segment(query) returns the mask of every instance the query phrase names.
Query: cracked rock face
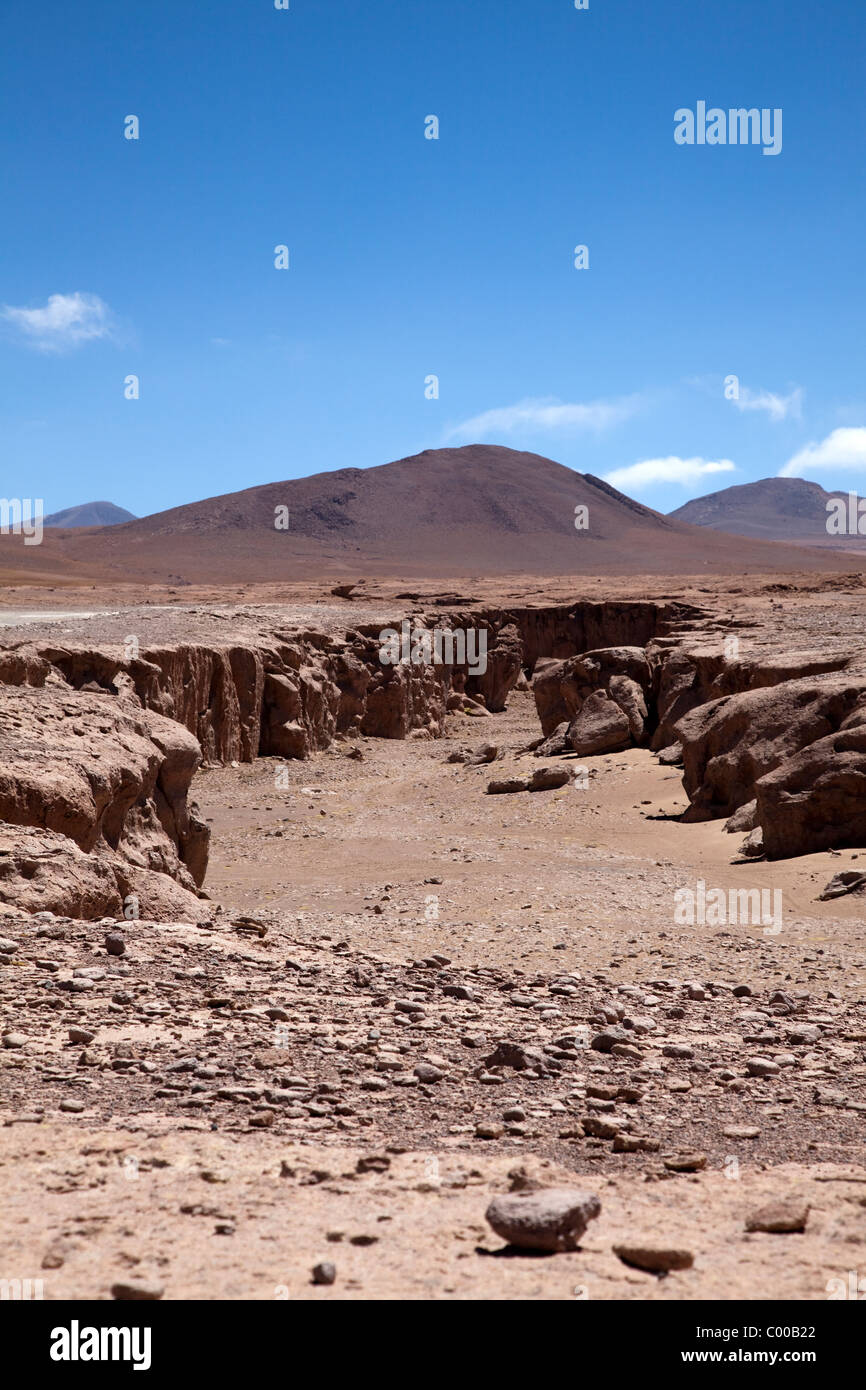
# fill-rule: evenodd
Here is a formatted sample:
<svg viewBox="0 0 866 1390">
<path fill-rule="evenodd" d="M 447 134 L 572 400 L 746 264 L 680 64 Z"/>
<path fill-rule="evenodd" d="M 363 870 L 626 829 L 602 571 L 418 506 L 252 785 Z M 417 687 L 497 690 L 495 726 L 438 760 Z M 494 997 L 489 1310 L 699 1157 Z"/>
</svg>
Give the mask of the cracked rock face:
<svg viewBox="0 0 866 1390">
<path fill-rule="evenodd" d="M 0 899 L 34 911 L 44 909 L 90 917 L 120 913 L 129 898 L 140 915 L 200 920 L 209 913 L 197 895 L 206 875 L 209 833 L 188 794 L 201 761 L 251 761 L 261 754 L 301 760 L 328 746 L 337 736 L 399 738 L 442 733 L 447 701 L 455 690 L 478 710 L 502 708 L 520 674 L 523 649 L 517 627 L 500 615 L 497 623 L 461 615 L 487 632 L 487 668 L 474 676 L 467 667 L 381 663 L 377 634 L 352 630 L 342 638 L 308 629 L 284 634 L 253 626 L 248 644 L 191 642 L 142 648 L 137 640 L 102 647 L 23 644 L 0 652 L 0 818 L 3 846 L 0 865 Z M 429 625 L 450 625 L 439 614 Z"/>
<path fill-rule="evenodd" d="M 196 894 L 206 871 L 209 830 L 188 800 L 189 787 L 200 761 L 199 744 L 183 727 L 161 715 L 123 703 L 112 696 L 72 690 L 55 679 L 36 689 L 26 685 L 0 687 L 0 817 L 3 847 L 0 892 L 3 901 L 53 910 L 67 910 L 73 903 L 82 917 L 121 912 L 125 898 L 137 898 L 136 910 L 146 913 L 169 902 L 198 918 L 203 908 Z"/>
<path fill-rule="evenodd" d="M 808 746 L 839 729 L 866 689 L 865 682 L 836 677 L 806 678 L 715 700 L 681 719 L 675 728 L 683 750 L 684 786 L 691 799 L 694 819 L 729 815 L 754 797 L 757 781 Z"/>
<path fill-rule="evenodd" d="M 846 720 L 838 733 L 816 740 L 756 783 L 757 805 L 756 814 L 762 828 L 764 850 L 770 858 L 796 856 L 824 849 L 863 845 L 866 841 L 866 727 L 846 727 Z"/>
</svg>

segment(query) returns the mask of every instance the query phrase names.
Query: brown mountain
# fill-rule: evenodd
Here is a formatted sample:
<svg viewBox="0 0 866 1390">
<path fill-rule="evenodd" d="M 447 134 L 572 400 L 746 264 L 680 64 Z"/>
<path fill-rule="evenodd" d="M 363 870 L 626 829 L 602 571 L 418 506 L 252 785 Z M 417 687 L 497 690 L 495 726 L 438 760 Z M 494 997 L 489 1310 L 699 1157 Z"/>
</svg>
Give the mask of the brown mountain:
<svg viewBox="0 0 866 1390">
<path fill-rule="evenodd" d="M 25 553 L 15 536 L 17 560 L 44 575 L 60 567 L 67 581 L 93 575 L 135 581 L 244 582 L 317 579 L 326 576 L 457 576 L 515 574 L 735 573 L 834 567 L 830 556 L 716 534 L 646 508 L 590 474 L 582 474 L 541 456 L 496 446 L 472 445 L 461 448 L 434 450 L 371 469 L 348 468 L 226 494 L 90 533 L 47 533 L 42 546 Z M 588 508 L 588 530 L 575 529 L 575 508 Z M 288 508 L 288 530 L 275 527 L 279 508 Z M 0 570 L 10 568 L 4 542 L 0 544 Z"/>
<path fill-rule="evenodd" d="M 694 525 L 751 538 L 866 552 L 866 537 L 827 534 L 826 525 L 828 517 L 827 501 L 842 498 L 847 503 L 848 493 L 826 491 L 817 483 L 797 478 L 776 477 L 728 488 L 688 502 L 670 513 L 671 518 Z"/>
</svg>

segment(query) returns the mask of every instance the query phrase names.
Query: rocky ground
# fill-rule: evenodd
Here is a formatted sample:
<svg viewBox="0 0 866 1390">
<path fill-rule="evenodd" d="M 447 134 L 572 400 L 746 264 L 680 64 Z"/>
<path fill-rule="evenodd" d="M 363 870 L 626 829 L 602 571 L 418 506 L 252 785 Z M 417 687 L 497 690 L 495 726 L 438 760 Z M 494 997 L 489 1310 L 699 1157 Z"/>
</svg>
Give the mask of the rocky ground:
<svg viewBox="0 0 866 1390">
<path fill-rule="evenodd" d="M 753 961 L 700 983 L 677 978 L 594 971 L 525 972 L 450 962 L 444 952 L 405 964 L 352 947 L 308 923 L 301 937 L 264 912 L 257 924 L 225 912 L 214 926 L 3 922 L 4 1017 L 16 1026 L 3 1037 L 4 1266 L 10 1277 L 43 1278 L 47 1298 L 104 1298 L 117 1283 L 173 1298 L 369 1297 L 820 1298 L 857 1263 L 864 1236 L 866 1170 L 859 1164 L 866 1099 L 863 1006 L 828 991 L 826 970 L 802 966 L 809 979 L 758 982 Z M 506 1248 L 483 1220 L 489 1199 L 530 1181 L 592 1190 L 603 1208 L 576 1252 L 539 1259 L 491 1259 Z M 694 1264 L 663 1279 L 616 1256 L 614 1246 L 636 1247 L 646 1260 L 685 1250 Z M 749 1217 L 782 1202 L 806 1233 L 746 1232 Z M 338 1284 L 315 1286 L 310 1271 L 323 1260 L 337 1265 Z"/>
<path fill-rule="evenodd" d="M 440 737 L 339 737 L 301 762 L 276 755 L 201 767 L 190 786 L 212 844 L 198 920 L 92 917 L 0 906 L 0 1154 L 5 1218 L 0 1236 L 0 1278 L 43 1279 L 45 1297 L 290 1298 L 824 1299 L 862 1267 L 866 1226 L 866 1014 L 862 896 L 818 900 L 830 878 L 863 867 L 856 846 L 773 860 L 744 858 L 721 818 L 684 823 L 683 771 L 639 746 L 582 758 L 533 756 L 540 721 L 531 691 L 515 689 L 501 714 L 452 709 Z M 601 1200 L 575 1251 L 521 1256 L 484 1218 L 495 1197 L 566 1186 Z M 782 893 L 778 924 L 684 925 L 675 921 L 675 893 L 697 882 Z M 842 646 L 857 603 L 817 591 L 801 596 L 810 613 L 798 629 L 788 608 L 774 625 L 794 624 L 785 648 Z M 570 773 L 559 789 L 491 796 L 491 780 L 525 780 L 541 766 Z M 754 594 L 727 599 L 740 618 L 777 599 Z M 333 1263 L 336 1282 L 314 1282 L 313 1268 Z"/>
</svg>

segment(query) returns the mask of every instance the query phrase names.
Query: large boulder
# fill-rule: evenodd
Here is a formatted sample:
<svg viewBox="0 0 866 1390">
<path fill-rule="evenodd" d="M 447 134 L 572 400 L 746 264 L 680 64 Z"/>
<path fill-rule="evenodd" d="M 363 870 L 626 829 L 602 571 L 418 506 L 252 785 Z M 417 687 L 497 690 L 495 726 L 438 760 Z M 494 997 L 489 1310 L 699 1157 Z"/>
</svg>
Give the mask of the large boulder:
<svg viewBox="0 0 866 1390">
<path fill-rule="evenodd" d="M 636 741 L 642 738 L 647 714 L 647 698 L 652 688 L 652 675 L 645 651 L 637 647 L 613 647 L 587 652 L 563 661 L 538 663 L 532 686 L 543 734 L 547 737 L 564 721 L 572 723 L 589 697 L 601 690 L 617 703 L 626 715 L 631 737 Z"/>
<path fill-rule="evenodd" d="M 58 832 L 33 827 L 0 823 L 0 902 L 30 913 L 47 910 L 59 915 L 91 920 L 106 916 L 119 917 L 123 910 L 123 898 L 109 856 L 103 857 L 82 851 L 73 840 Z"/>
<path fill-rule="evenodd" d="M 756 785 L 757 819 L 762 828 L 764 852 L 771 858 L 786 857 L 834 848 L 866 846 L 866 725 L 858 724 L 817 740 L 761 778 Z"/>
<path fill-rule="evenodd" d="M 866 677 L 819 676 L 784 682 L 716 700 L 693 710 L 678 721 L 674 732 L 682 746 L 685 789 L 691 801 L 687 819 L 706 819 L 730 814 L 757 796 L 756 783 L 805 748 L 839 731 L 866 691 Z M 758 821 L 765 824 L 759 808 Z"/>
<path fill-rule="evenodd" d="M 573 751 L 582 757 L 619 750 L 628 746 L 632 738 L 629 719 L 617 703 L 601 689 L 589 695 L 583 702 L 580 711 L 568 729 L 568 741 Z"/>
</svg>

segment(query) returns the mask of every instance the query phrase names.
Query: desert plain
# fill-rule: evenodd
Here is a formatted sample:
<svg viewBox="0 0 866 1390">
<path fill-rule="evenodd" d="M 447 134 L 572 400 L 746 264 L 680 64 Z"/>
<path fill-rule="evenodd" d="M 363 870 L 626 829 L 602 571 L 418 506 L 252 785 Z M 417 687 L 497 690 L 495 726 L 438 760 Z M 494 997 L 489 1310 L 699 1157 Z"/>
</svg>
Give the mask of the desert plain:
<svg viewBox="0 0 866 1390">
<path fill-rule="evenodd" d="M 859 1287 L 866 1234 L 866 1019 L 863 900 L 866 751 L 866 587 L 856 557 L 841 565 L 733 575 L 506 575 L 277 583 L 81 586 L 19 578 L 4 594 L 0 626 L 0 1179 L 4 1194 L 0 1276 L 41 1281 L 46 1299 L 828 1299 Z M 414 628 L 473 628 L 487 635 L 487 671 L 380 662 L 378 632 L 407 619 Z M 565 1188 L 598 1200 L 579 1237 L 547 1250 L 510 1240 L 485 1219 L 490 1204 L 556 1200 Z"/>
</svg>

